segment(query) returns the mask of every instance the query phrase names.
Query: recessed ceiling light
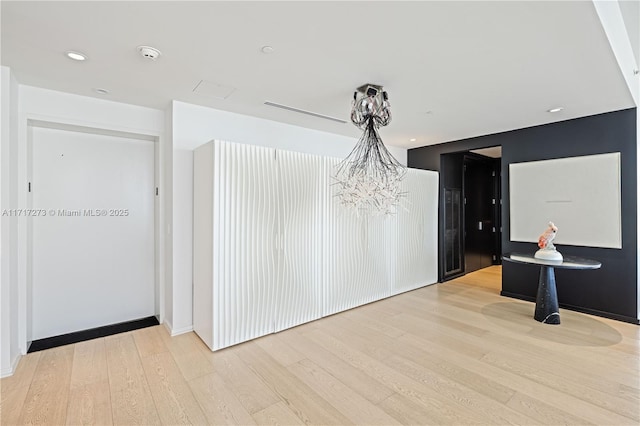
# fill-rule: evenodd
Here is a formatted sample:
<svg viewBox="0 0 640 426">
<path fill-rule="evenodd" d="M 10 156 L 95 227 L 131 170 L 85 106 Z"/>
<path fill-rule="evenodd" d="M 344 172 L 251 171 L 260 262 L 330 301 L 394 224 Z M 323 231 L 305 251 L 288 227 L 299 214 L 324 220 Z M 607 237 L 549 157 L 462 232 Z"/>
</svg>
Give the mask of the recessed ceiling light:
<svg viewBox="0 0 640 426">
<path fill-rule="evenodd" d="M 409 139 L 410 142 L 414 142 L 418 139 L 414 138 Z"/>
<path fill-rule="evenodd" d="M 101 95 L 105 95 L 109 94 L 109 91 L 105 89 L 101 88 L 93 88 L 94 92 Z"/>
<path fill-rule="evenodd" d="M 274 52 L 276 50 L 271 46 L 265 45 L 267 46 L 264 46 L 260 49 L 262 53 L 266 54 L 270 54 Z"/>
<path fill-rule="evenodd" d="M 562 111 L 565 108 L 561 107 L 557 107 L 555 108 L 554 108 L 547 110 L 547 112 L 552 113 L 554 113 Z"/>
<path fill-rule="evenodd" d="M 72 51 L 69 51 L 65 52 L 66 56 L 71 59 L 77 61 L 85 61 L 87 58 L 87 56 L 81 53 Z"/>
</svg>

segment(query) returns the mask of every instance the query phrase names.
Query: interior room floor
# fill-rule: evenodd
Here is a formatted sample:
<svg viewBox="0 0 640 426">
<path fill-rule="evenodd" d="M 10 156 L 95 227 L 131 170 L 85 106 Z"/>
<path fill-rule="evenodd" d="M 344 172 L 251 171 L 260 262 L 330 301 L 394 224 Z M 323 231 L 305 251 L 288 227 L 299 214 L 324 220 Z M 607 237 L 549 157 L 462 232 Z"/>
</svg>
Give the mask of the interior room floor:
<svg viewBox="0 0 640 426">
<path fill-rule="evenodd" d="M 2 399 L 1 424 L 7 424 L 277 424 L 571 424 L 638 424 L 640 420 L 640 327 L 561 309 L 562 325 L 545 325 L 532 320 L 534 304 L 498 296 L 493 289 L 465 284 L 471 275 L 458 280 L 423 288 L 217 352 L 211 353 L 193 332 L 170 338 L 163 325 L 29 354 L 22 359 L 15 375 L 0 382 Z"/>
<path fill-rule="evenodd" d="M 493 265 L 488 267 L 469 273 L 454 280 L 455 282 L 469 285 L 482 287 L 493 290 L 494 292 L 499 293 L 502 288 L 502 265 Z"/>
</svg>

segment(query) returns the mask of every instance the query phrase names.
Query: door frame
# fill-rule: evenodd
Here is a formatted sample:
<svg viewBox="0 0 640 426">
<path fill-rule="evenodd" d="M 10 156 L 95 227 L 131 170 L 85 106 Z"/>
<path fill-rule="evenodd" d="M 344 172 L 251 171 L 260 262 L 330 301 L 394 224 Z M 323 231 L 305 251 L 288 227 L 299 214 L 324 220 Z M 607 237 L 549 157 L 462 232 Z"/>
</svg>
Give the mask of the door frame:
<svg viewBox="0 0 640 426">
<path fill-rule="evenodd" d="M 492 241 L 492 265 L 501 264 L 501 244 L 499 244 L 501 237 L 501 224 L 502 220 L 501 207 L 500 174 L 500 167 L 496 166 L 501 163 L 501 159 L 493 158 L 482 155 L 470 151 L 462 154 L 462 195 L 463 199 L 462 206 L 462 218 L 464 234 L 462 240 L 463 253 L 462 255 L 464 263 L 463 272 L 465 274 L 469 272 L 466 263 L 466 254 L 467 242 L 466 227 L 468 223 L 467 212 L 467 174 L 467 165 L 472 162 L 476 161 L 491 164 L 492 172 L 491 192 L 494 194 L 492 212 L 494 227 Z M 496 180 L 499 182 L 496 188 Z"/>
<path fill-rule="evenodd" d="M 486 147 L 482 146 L 465 150 L 440 153 L 440 166 L 439 170 L 440 176 L 439 182 L 438 229 L 439 240 L 438 247 L 438 282 L 445 282 L 463 276 L 467 273 L 465 264 L 460 271 L 447 276 L 445 274 L 446 269 L 445 264 L 445 210 L 444 206 L 446 182 L 445 181 L 446 168 L 444 156 L 460 156 L 459 162 L 460 168 L 459 172 L 460 184 L 460 188 L 462 197 L 460 210 L 461 212 L 462 230 L 464 231 L 466 218 L 464 200 L 465 196 L 464 177 L 464 161 L 466 156 L 474 157 L 487 160 L 492 160 L 493 158 L 474 153 L 472 150 L 487 148 L 491 148 L 497 145 L 491 145 Z M 502 160 L 499 158 L 500 164 L 497 171 L 497 188 L 493 188 L 497 191 L 500 198 L 496 202 L 496 207 L 499 218 L 500 229 L 502 226 L 502 198 L 504 190 L 501 173 L 501 168 Z M 466 250 L 464 232 L 460 239 L 460 244 L 462 255 L 462 262 L 464 263 Z M 501 239 L 496 246 L 497 255 L 501 257 Z M 500 264 L 502 259 L 498 258 L 494 264 Z"/>
<path fill-rule="evenodd" d="M 165 215 L 162 208 L 164 204 L 163 193 L 161 189 L 161 178 L 164 174 L 164 163 L 162 146 L 163 136 L 160 132 L 145 130 L 118 128 L 118 126 L 99 126 L 94 124 L 80 123 L 62 119 L 40 116 L 36 114 L 26 114 L 22 120 L 23 130 L 22 134 L 26 136 L 26 147 L 21 163 L 26 165 L 24 172 L 24 205 L 28 209 L 33 209 L 32 194 L 27 187 L 33 179 L 33 128 L 48 128 L 82 133 L 103 135 L 135 139 L 152 142 L 154 147 L 154 185 L 156 192 L 154 199 L 154 297 L 155 315 L 161 324 L 164 320 L 165 314 L 165 255 L 164 251 L 165 243 L 165 235 L 162 231 L 165 227 Z M 32 321 L 32 280 L 33 262 L 32 255 L 33 243 L 32 222 L 33 218 L 27 217 L 18 230 L 19 239 L 25 242 L 21 252 L 25 256 L 19 256 L 25 260 L 19 261 L 19 269 L 22 275 L 18 282 L 19 304 L 18 308 L 19 328 L 19 344 L 21 353 L 25 355 L 31 343 Z"/>
</svg>

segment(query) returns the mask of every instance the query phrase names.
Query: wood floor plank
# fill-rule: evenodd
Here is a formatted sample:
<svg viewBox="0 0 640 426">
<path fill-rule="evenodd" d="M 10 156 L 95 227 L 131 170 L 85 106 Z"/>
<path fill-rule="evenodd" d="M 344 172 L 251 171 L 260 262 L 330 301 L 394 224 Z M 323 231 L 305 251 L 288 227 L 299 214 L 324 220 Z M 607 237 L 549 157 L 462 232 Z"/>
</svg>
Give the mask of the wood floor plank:
<svg viewBox="0 0 640 426">
<path fill-rule="evenodd" d="M 440 416 L 444 418 L 449 422 L 461 424 L 487 424 L 487 419 L 447 400 L 432 389 L 427 387 L 404 375 L 396 373 L 392 369 L 364 353 L 354 349 L 342 341 L 327 334 L 322 330 L 313 330 L 307 334 L 326 348 L 346 360 L 354 366 L 366 372 L 379 380 L 399 394 L 404 396 L 419 404 L 423 405 L 429 409 L 438 411 Z"/>
<path fill-rule="evenodd" d="M 532 418 L 535 418 L 538 424 L 555 425 L 581 425 L 594 424 L 583 418 L 574 416 L 564 411 L 531 397 L 518 393 L 511 399 L 506 405 Z"/>
<path fill-rule="evenodd" d="M 213 373 L 208 375 L 202 376 L 189 381 L 189 385 L 203 410 L 209 424 L 222 425 L 248 425 L 255 424 L 254 418 L 249 414 L 240 401 L 233 393 L 229 391 L 229 386 L 220 375 Z"/>
<path fill-rule="evenodd" d="M 489 419 L 491 424 L 535 424 L 535 420 L 513 410 L 489 397 L 446 376 L 436 373 L 400 356 L 395 355 L 383 361 L 390 367 L 432 388 L 441 394 L 476 413 L 480 413 L 485 418 Z"/>
<path fill-rule="evenodd" d="M 341 358 L 304 336 L 305 331 L 301 330 L 292 330 L 281 334 L 281 340 L 294 348 L 316 364 L 335 377 L 339 377 L 341 381 L 368 400 L 376 404 L 394 394 L 394 391 L 363 371 L 354 367 Z"/>
<path fill-rule="evenodd" d="M 280 401 L 280 400 L 266 385 L 260 378 L 256 376 L 240 358 L 235 353 L 235 347 L 213 353 L 207 350 L 206 354 L 209 358 L 213 366 L 215 372 L 221 376 L 229 386 L 230 390 L 238 399 L 246 410 L 251 414 L 262 410 Z"/>
<path fill-rule="evenodd" d="M 564 373 L 568 370 L 561 368 L 548 368 L 553 371 L 545 371 L 540 368 L 535 356 L 523 356 L 519 359 L 509 358 L 497 353 L 490 353 L 485 356 L 482 361 L 526 378 L 580 399 L 605 409 L 616 412 L 640 423 L 640 409 L 637 404 L 631 401 L 627 401 L 593 388 L 578 379 L 575 379 Z M 575 386 L 576 382 L 584 383 L 579 386 Z M 547 364 L 552 364 L 551 360 L 547 359 Z"/>
<path fill-rule="evenodd" d="M 99 382 L 108 382 L 108 373 L 106 355 L 105 340 L 101 338 L 73 344 L 74 351 L 70 387 L 73 389 Z"/>
<path fill-rule="evenodd" d="M 45 351 L 41 354 L 19 418 L 18 424 L 64 424 L 66 419 L 73 355 L 73 346 L 63 346 Z"/>
<path fill-rule="evenodd" d="M 409 425 L 450 425 L 459 424 L 451 419 L 441 415 L 437 410 L 414 401 L 402 395 L 394 394 L 379 403 L 379 407 L 402 424 Z"/>
<path fill-rule="evenodd" d="M 164 342 L 159 330 L 164 327 L 159 325 L 156 326 L 139 329 L 132 332 L 135 342 L 141 358 L 147 356 L 169 351 Z"/>
<path fill-rule="evenodd" d="M 160 330 L 160 333 L 166 346 L 172 354 L 185 379 L 189 380 L 212 373 L 214 370 L 211 363 L 205 354 L 208 349 L 195 333 L 191 332 L 171 337 L 166 330 Z"/>
<path fill-rule="evenodd" d="M 105 340 L 111 397 L 113 423 L 117 425 L 140 425 L 159 424 L 160 420 L 151 393 L 133 336 L 128 333 L 117 337 L 113 336 Z"/>
<path fill-rule="evenodd" d="M 279 402 L 268 407 L 253 414 L 252 416 L 256 423 L 260 425 L 271 425 L 275 426 L 279 425 L 286 426 L 301 425 L 302 420 L 295 415 L 287 406 L 284 402 Z"/>
<path fill-rule="evenodd" d="M 112 425 L 113 421 L 111 407 L 110 388 L 107 380 L 80 385 L 76 384 L 70 391 L 66 422 L 67 425 Z"/>
<path fill-rule="evenodd" d="M 396 338 L 405 333 L 405 331 L 401 329 L 392 326 L 380 317 L 384 318 L 381 313 L 365 308 L 359 308 L 353 309 L 344 313 L 345 317 L 354 321 L 361 325 L 384 334 L 389 337 Z"/>
<path fill-rule="evenodd" d="M 36 352 L 22 356 L 16 369 L 13 375 L 0 380 L 0 424 L 18 424 L 21 412 L 23 407 L 42 352 Z"/>
<path fill-rule="evenodd" d="M 206 423 L 206 418 L 191 389 L 182 375 L 169 351 L 143 357 L 142 362 L 161 423 L 175 425 L 192 424 L 197 425 Z"/>
<path fill-rule="evenodd" d="M 456 352 L 433 344 L 429 341 L 407 334 L 402 337 L 402 344 L 396 352 L 399 356 L 422 366 L 425 370 L 433 372 L 461 384 L 498 402 L 505 403 L 517 392 L 513 386 L 506 386 L 493 380 L 490 376 L 486 375 L 482 369 L 468 369 L 467 366 L 475 367 L 475 357 L 469 357 L 465 354 Z"/>
<path fill-rule="evenodd" d="M 332 425 L 341 425 L 353 423 L 335 408 L 290 372 L 283 366 L 279 364 L 265 352 L 253 341 L 238 347 L 238 355 L 243 361 L 266 385 L 276 395 L 305 423 Z"/>
<path fill-rule="evenodd" d="M 347 386 L 338 379 L 307 359 L 304 359 L 296 363 L 288 366 L 287 369 L 292 372 L 301 380 L 339 411 L 351 420 L 354 424 L 381 425 L 388 425 L 401 424 L 374 404 Z"/>
<path fill-rule="evenodd" d="M 531 398 L 537 399 L 558 409 L 563 410 L 576 417 L 585 416 L 597 424 L 629 424 L 629 418 L 591 404 L 567 394 L 533 381 L 521 376 L 486 363 L 473 357 L 468 357 L 462 353 L 456 352 L 444 346 L 434 345 L 429 341 L 416 336 L 403 335 L 400 339 L 407 350 L 403 354 L 417 363 L 421 363 L 431 369 L 442 369 L 443 373 L 465 385 L 505 403 L 509 401 L 516 391 L 526 395 Z M 408 348 L 417 347 L 425 353 L 421 357 L 414 356 L 414 351 Z M 502 391 L 500 387 L 508 389 L 509 394 Z M 511 394 L 506 400 L 503 398 Z"/>
<path fill-rule="evenodd" d="M 0 391 L 8 391 L 16 388 L 30 385 L 35 373 L 40 357 L 43 352 L 40 351 L 27 354 L 22 356 L 13 375 L 11 376 L 0 379 Z"/>
<path fill-rule="evenodd" d="M 303 360 L 305 356 L 290 346 L 283 343 L 281 337 L 282 333 L 268 335 L 256 340 L 256 343 L 266 352 L 280 364 L 284 366 L 287 366 Z"/>
<path fill-rule="evenodd" d="M 0 411 L 0 425 L 19 425 L 20 417 L 30 386 L 30 382 L 25 385 L 23 386 L 13 386 L 7 390 L 0 389 L 1 402 Z"/>
</svg>

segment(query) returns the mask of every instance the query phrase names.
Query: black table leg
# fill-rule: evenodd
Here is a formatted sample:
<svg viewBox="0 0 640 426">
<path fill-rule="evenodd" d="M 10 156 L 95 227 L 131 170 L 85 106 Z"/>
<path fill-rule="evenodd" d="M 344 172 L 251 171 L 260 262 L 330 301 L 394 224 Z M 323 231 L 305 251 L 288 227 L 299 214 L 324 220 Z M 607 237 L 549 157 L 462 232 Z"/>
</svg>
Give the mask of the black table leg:
<svg viewBox="0 0 640 426">
<path fill-rule="evenodd" d="M 537 321 L 548 324 L 560 324 L 559 308 L 556 288 L 554 268 L 549 266 L 542 266 L 540 271 L 539 284 L 537 292 L 535 313 L 534 317 Z"/>
</svg>

